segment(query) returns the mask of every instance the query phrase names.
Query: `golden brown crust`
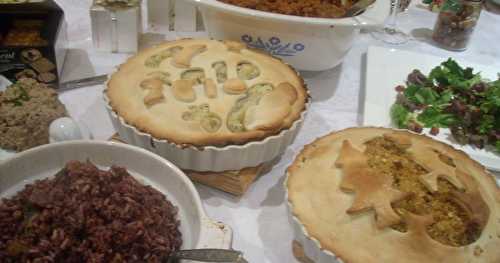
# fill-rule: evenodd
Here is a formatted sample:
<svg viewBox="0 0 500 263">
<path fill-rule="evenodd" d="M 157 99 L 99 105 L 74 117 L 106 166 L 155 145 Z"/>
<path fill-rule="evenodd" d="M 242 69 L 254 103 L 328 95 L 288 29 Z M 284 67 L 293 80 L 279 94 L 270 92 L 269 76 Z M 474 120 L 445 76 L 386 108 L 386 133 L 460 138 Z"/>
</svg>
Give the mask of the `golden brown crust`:
<svg viewBox="0 0 500 263">
<path fill-rule="evenodd" d="M 333 133 L 318 139 L 305 147 L 288 170 L 288 200 L 292 207 L 293 214 L 304 226 L 310 237 L 317 239 L 324 249 L 332 252 L 346 262 L 389 262 L 415 263 L 420 262 L 500 262 L 500 253 L 497 249 L 500 245 L 500 213 L 499 196 L 500 192 L 492 175 L 487 172 L 483 166 L 469 158 L 466 154 L 450 146 L 422 135 L 382 128 L 370 128 L 353 128 Z M 432 223 L 432 218 L 414 215 L 410 213 L 404 215 L 404 219 L 408 226 L 408 231 L 403 233 L 390 228 L 377 228 L 373 209 L 363 213 L 349 214 L 345 212 L 354 204 L 355 196 L 339 189 L 346 174 L 343 170 L 335 165 L 344 141 L 348 141 L 362 152 L 365 148 L 364 142 L 379 136 L 396 136 L 407 145 L 409 151 L 414 151 L 415 160 L 420 164 L 429 159 L 416 149 L 431 148 L 445 154 L 453 159 L 456 166 L 456 176 L 462 187 L 469 189 L 466 193 L 460 192 L 459 195 L 464 204 L 476 204 L 466 208 L 471 215 L 473 221 L 484 227 L 478 239 L 469 245 L 458 247 L 445 245 L 431 238 L 426 231 L 427 224 Z M 428 165 L 428 169 L 436 169 L 440 175 L 451 171 L 443 169 L 444 163 Z"/>
<path fill-rule="evenodd" d="M 223 84 L 223 89 L 227 94 L 236 95 L 244 93 L 247 89 L 246 83 L 244 81 L 237 78 L 233 78 L 228 80 Z"/>
<path fill-rule="evenodd" d="M 214 40 L 196 39 L 184 39 L 167 43 L 145 50 L 131 58 L 114 73 L 108 82 L 106 92 L 111 107 L 128 124 L 158 139 L 164 139 L 175 144 L 199 146 L 222 146 L 260 140 L 291 127 L 294 122 L 299 119 L 308 100 L 308 95 L 303 81 L 293 69 L 279 60 L 247 48 L 235 42 L 222 42 Z M 237 132 L 230 130 L 226 125 L 226 118 L 233 109 L 237 101 L 248 95 L 251 88 L 258 84 L 270 84 L 277 90 L 286 90 L 282 93 L 287 99 L 280 100 L 287 105 L 273 104 L 260 105 L 259 100 L 254 101 L 260 111 L 266 111 L 273 114 L 259 115 L 259 121 L 266 125 L 255 125 Z M 190 106 L 199 106 L 203 104 L 209 104 L 211 116 L 222 120 L 222 127 L 215 132 L 207 132 L 199 122 L 182 120 L 182 115 L 188 111 Z M 159 98 L 157 90 L 155 92 L 155 99 L 148 105 L 143 102 L 151 90 L 138 88 L 140 82 L 152 77 L 162 79 L 164 98 Z M 259 69 L 257 77 L 253 76 L 249 79 L 239 79 L 236 68 L 240 62 L 250 63 Z M 219 83 L 213 64 L 222 61 L 227 64 L 227 81 Z M 270 93 L 262 96 L 262 102 L 269 100 Z M 229 79 L 229 83 L 238 85 L 224 85 Z M 240 123 L 246 123 L 243 118 Z"/>
<path fill-rule="evenodd" d="M 217 87 L 213 79 L 206 79 L 204 85 L 205 93 L 208 98 L 216 98 L 217 96 Z"/>
<path fill-rule="evenodd" d="M 340 189 L 351 192 L 356 192 L 355 199 L 351 207 L 346 212 L 351 214 L 363 211 L 375 210 L 377 217 L 375 217 L 377 228 L 383 228 L 397 224 L 401 221 L 400 217 L 392 208 L 390 203 L 401 200 L 407 197 L 409 193 L 404 193 L 392 187 L 392 179 L 391 175 L 383 173 L 375 173 L 369 168 L 367 157 L 360 151 L 354 148 L 348 140 L 343 140 L 339 155 L 335 163 L 336 167 L 341 168 L 344 174 L 344 177 L 340 185 Z"/>
</svg>

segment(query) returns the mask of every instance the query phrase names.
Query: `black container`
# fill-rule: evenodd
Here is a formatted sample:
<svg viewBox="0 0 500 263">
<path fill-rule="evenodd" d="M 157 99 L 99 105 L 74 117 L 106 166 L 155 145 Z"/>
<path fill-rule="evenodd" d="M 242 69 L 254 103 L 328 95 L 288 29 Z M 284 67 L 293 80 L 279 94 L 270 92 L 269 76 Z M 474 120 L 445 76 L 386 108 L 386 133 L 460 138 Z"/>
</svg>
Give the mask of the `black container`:
<svg viewBox="0 0 500 263">
<path fill-rule="evenodd" d="M 64 63 L 67 47 L 67 36 L 63 10 L 52 0 L 46 0 L 37 2 L 17 4 L 0 4 L 0 75 L 12 82 L 24 77 L 34 78 L 43 83 L 49 84 L 50 86 L 57 87 Z"/>
</svg>

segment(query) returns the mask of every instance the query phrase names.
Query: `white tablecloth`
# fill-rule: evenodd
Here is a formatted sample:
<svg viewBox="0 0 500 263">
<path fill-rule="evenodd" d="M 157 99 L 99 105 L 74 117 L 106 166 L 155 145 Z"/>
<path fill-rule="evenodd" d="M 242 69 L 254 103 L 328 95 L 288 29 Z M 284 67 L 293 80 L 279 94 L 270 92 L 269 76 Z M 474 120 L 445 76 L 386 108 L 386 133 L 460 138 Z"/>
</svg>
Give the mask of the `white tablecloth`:
<svg viewBox="0 0 500 263">
<path fill-rule="evenodd" d="M 317 137 L 332 131 L 359 125 L 361 118 L 359 106 L 362 102 L 359 95 L 362 90 L 365 63 L 364 56 L 369 45 L 384 45 L 367 34 L 362 34 L 341 65 L 331 70 L 323 72 L 304 72 L 303 76 L 312 92 L 313 102 L 304 127 L 294 144 L 287 150 L 279 163 L 268 173 L 259 179 L 241 199 L 204 186 L 197 186 L 209 216 L 230 225 L 234 231 L 233 248 L 244 251 L 246 258 L 252 263 L 281 262 L 296 262 L 291 252 L 292 230 L 288 223 L 283 184 L 285 170 L 302 146 Z M 446 57 L 450 56 L 462 58 L 468 61 L 491 65 L 500 65 L 500 15 L 483 10 L 475 35 L 467 50 L 463 52 L 449 52 L 434 46 L 427 38 L 437 16 L 413 3 L 409 11 L 400 16 L 401 27 L 418 39 L 394 48 L 403 49 Z M 57 0 L 65 10 L 69 27 L 70 49 L 64 69 L 64 79 L 69 80 L 112 72 L 115 66 L 123 62 L 128 55 L 95 52 L 92 47 L 89 12 L 90 0 Z M 88 126 L 98 140 L 106 140 L 115 132 L 105 111 L 102 96 L 103 86 L 95 86 L 71 91 L 61 94 L 61 100 L 66 104 L 71 115 Z M 170 33 L 165 37 L 171 39 L 182 36 L 190 36 L 190 33 Z M 145 36 L 149 39 L 161 39 L 166 36 L 151 33 Z"/>
</svg>

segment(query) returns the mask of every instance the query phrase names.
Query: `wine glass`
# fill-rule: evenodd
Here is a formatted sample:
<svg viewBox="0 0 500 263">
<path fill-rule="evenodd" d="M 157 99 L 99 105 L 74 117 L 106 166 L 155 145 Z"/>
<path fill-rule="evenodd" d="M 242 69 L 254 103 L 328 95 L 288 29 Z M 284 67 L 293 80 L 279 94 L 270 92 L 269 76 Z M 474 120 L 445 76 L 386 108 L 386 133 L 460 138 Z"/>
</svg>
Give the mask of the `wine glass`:
<svg viewBox="0 0 500 263">
<path fill-rule="evenodd" d="M 398 29 L 397 21 L 399 12 L 400 12 L 401 8 L 402 1 L 408 1 L 406 0 L 391 0 L 391 8 L 390 15 L 385 23 L 384 28 L 376 30 L 371 33 L 374 38 L 382 41 L 389 44 L 396 45 L 404 44 L 408 42 L 410 38 L 408 34 L 405 33 Z"/>
</svg>

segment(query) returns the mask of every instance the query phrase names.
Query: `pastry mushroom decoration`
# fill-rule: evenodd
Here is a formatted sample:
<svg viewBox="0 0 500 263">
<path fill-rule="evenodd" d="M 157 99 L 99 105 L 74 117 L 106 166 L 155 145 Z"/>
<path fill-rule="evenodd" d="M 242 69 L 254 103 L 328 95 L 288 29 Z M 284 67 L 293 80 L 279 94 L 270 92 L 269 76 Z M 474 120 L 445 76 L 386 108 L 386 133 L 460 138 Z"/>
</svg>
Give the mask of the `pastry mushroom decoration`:
<svg viewBox="0 0 500 263">
<path fill-rule="evenodd" d="M 389 133 L 364 142 L 365 149 L 358 149 L 348 140 L 343 141 L 339 156 L 333 165 L 343 171 L 340 187 L 344 192 L 354 194 L 353 204 L 345 212 L 353 215 L 368 211 L 373 211 L 375 215 L 374 223 L 380 231 L 389 228 L 404 233 L 400 236 L 403 242 L 409 241 L 420 246 L 428 246 L 429 251 L 438 248 L 444 251 L 452 251 L 459 247 L 470 245 L 479 238 L 490 217 L 490 209 L 480 193 L 479 189 L 480 185 L 467 171 L 463 171 L 456 166 L 452 158 L 427 145 L 412 144 L 410 139 L 403 134 Z"/>
<path fill-rule="evenodd" d="M 171 93 L 177 102 L 186 103 L 186 111 L 183 112 L 182 119 L 188 122 L 197 122 L 204 131 L 211 133 L 218 132 L 224 122 L 220 116 L 226 115 L 226 128 L 231 132 L 243 132 L 253 130 L 271 130 L 280 128 L 283 122 L 290 113 L 298 95 L 296 89 L 290 83 L 286 82 L 273 84 L 266 81 L 267 78 L 257 63 L 244 58 L 240 55 L 246 47 L 242 42 L 224 41 L 225 46 L 229 52 L 213 61 L 205 61 L 196 59 L 210 49 L 205 45 L 196 44 L 182 47 L 177 46 L 171 47 L 149 57 L 145 62 L 146 68 L 159 68 L 163 62 L 174 68 L 171 72 L 181 72 L 172 75 L 166 72 L 151 74 L 139 85 L 147 92 L 144 99 L 145 105 L 149 107 L 166 101 L 165 92 Z M 237 96 L 236 101 L 232 100 L 233 105 L 229 105 L 229 111 L 222 113 L 220 105 L 214 112 L 210 111 L 210 100 L 222 97 Z M 204 94 L 204 98 L 199 98 L 200 94 Z M 202 99 L 201 104 L 195 104 Z M 170 91 L 164 89 L 168 86 Z"/>
<path fill-rule="evenodd" d="M 142 81 L 140 85 L 142 89 L 148 90 L 147 94 L 144 98 L 144 104 L 148 106 L 149 107 L 164 100 L 163 89 L 163 84 L 164 84 L 162 80 L 158 78 L 151 78 L 149 79 Z"/>
</svg>

